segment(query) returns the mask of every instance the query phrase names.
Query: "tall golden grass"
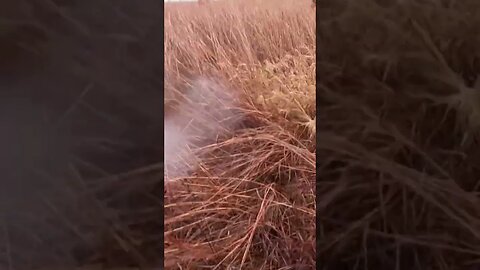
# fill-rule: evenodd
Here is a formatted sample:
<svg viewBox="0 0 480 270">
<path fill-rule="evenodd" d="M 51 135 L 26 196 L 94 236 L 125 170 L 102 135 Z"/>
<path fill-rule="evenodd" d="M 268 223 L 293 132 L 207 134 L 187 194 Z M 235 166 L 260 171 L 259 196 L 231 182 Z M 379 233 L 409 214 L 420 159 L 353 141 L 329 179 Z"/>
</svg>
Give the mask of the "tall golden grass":
<svg viewBox="0 0 480 270">
<path fill-rule="evenodd" d="M 315 14 L 308 1 L 220 1 L 202 5 L 166 5 L 165 18 L 165 71 L 166 75 L 165 104 L 168 118 L 183 113 L 177 109 L 201 106 L 189 100 L 187 92 L 198 77 L 217 81 L 236 98 L 230 109 L 241 116 L 241 120 L 214 140 L 206 142 L 191 151 L 201 157 L 198 165 L 191 175 L 166 183 L 165 208 L 165 269 L 198 269 L 209 266 L 215 269 L 315 269 L 315 263 L 315 91 Z"/>
</svg>

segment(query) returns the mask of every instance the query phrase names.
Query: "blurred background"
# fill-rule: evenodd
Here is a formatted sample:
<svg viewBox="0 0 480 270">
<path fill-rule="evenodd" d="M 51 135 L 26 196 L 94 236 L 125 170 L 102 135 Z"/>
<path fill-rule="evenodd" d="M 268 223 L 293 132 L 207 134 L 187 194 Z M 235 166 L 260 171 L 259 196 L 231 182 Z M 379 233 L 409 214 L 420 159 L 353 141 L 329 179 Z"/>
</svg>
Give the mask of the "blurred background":
<svg viewBox="0 0 480 270">
<path fill-rule="evenodd" d="M 160 215 L 160 196 L 163 170 L 161 164 L 163 143 L 162 138 L 163 45 L 163 3 L 151 0 L 141 2 L 102 0 L 18 0 L 0 2 L 0 269 L 51 269 L 55 266 L 71 268 L 83 264 L 100 264 L 106 267 L 149 265 L 159 259 L 161 238 Z M 150 231 L 158 231 L 158 237 L 150 232 L 148 240 L 142 233 Z"/>
</svg>

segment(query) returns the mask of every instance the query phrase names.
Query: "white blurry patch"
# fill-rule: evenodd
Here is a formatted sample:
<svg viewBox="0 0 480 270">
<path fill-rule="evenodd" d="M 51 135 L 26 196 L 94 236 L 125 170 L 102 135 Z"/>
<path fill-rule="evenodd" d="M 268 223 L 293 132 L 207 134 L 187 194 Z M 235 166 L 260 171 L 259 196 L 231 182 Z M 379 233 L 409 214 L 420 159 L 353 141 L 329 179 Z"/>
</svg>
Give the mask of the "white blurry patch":
<svg viewBox="0 0 480 270">
<path fill-rule="evenodd" d="M 223 86 L 222 84 L 211 79 L 201 78 L 194 81 L 189 90 L 185 94 L 184 99 L 175 111 L 175 116 L 165 119 L 164 134 L 164 145 L 165 177 L 166 181 L 171 181 L 180 179 L 187 176 L 198 166 L 201 161 L 200 157 L 196 154 L 196 150 L 205 144 L 214 143 L 222 136 L 228 136 L 240 122 L 242 118 L 242 113 L 235 106 L 237 102 L 237 97 L 234 92 Z"/>
<path fill-rule="evenodd" d="M 189 152 L 190 147 L 189 146 L 190 142 L 183 129 L 170 120 L 165 120 L 164 133 L 164 141 L 165 179 L 170 180 L 176 178 L 187 176 L 189 169 L 191 169 L 194 161 L 193 157 L 194 155 L 190 150 Z"/>
</svg>

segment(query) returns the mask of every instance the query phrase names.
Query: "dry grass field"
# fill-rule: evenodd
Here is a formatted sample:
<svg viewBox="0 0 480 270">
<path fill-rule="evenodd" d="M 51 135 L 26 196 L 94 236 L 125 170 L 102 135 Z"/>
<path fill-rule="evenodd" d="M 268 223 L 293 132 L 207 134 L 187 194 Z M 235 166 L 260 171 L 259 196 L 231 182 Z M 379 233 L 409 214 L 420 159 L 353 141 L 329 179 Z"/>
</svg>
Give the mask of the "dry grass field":
<svg viewBox="0 0 480 270">
<path fill-rule="evenodd" d="M 183 150 L 165 152 L 167 172 L 174 171 L 171 177 L 167 177 L 165 187 L 165 269 L 315 269 L 315 140 L 316 136 L 315 79 L 315 13 L 309 1 L 293 1 L 219 1 L 200 6 L 196 4 L 166 5 L 165 18 L 165 121 L 181 127 L 182 133 L 192 137 L 184 159 L 168 164 Z M 171 136 L 164 141 L 167 147 L 177 136 Z"/>
<path fill-rule="evenodd" d="M 310 0 L 224 0 L 201 4 L 166 4 L 164 17 L 158 15 L 163 3 L 156 0 L 17 0 L 0 3 L 0 270 L 48 270 L 153 269 L 161 268 L 163 252 L 165 269 L 210 269 L 281 270 L 314 269 L 317 262 L 321 269 L 476 270 L 480 268 L 480 25 L 480 3 L 476 0 L 318 0 L 318 24 Z M 162 127 L 162 90 L 164 98 L 166 128 Z M 165 231 L 160 230 L 163 211 Z"/>
<path fill-rule="evenodd" d="M 317 152 L 319 161 L 317 191 L 318 238 L 320 242 L 318 262 L 327 269 L 469 269 L 480 269 L 480 81 L 478 77 L 480 70 L 480 1 L 367 0 L 357 1 L 334 1 L 321 1 L 318 6 L 319 16 L 317 43 L 319 53 L 317 67 L 319 71 L 317 110 L 319 129 L 317 137 Z"/>
</svg>

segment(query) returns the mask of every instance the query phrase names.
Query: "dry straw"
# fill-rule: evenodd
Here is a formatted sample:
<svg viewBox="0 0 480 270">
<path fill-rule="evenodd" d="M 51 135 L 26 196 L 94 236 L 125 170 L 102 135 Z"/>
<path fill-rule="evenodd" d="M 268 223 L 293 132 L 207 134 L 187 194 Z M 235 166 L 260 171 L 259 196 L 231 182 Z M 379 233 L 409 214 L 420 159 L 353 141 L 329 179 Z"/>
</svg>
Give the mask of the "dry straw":
<svg viewBox="0 0 480 270">
<path fill-rule="evenodd" d="M 166 103 L 168 118 L 199 110 L 197 102 L 192 102 L 190 90 L 205 88 L 192 87 L 198 77 L 217 82 L 235 97 L 233 102 L 216 107 L 226 109 L 228 115 L 238 116 L 233 124 L 211 136 L 205 136 L 192 150 L 200 162 L 192 174 L 166 186 L 165 207 L 165 268 L 170 269 L 198 269 L 209 266 L 215 269 L 315 269 L 315 40 L 315 15 L 308 1 L 219 1 L 200 7 L 196 6 L 166 5 L 165 21 L 165 69 L 167 74 Z M 211 127 L 210 121 L 197 121 L 199 129 Z M 211 119 L 211 115 L 198 117 L 205 120 Z"/>
</svg>

